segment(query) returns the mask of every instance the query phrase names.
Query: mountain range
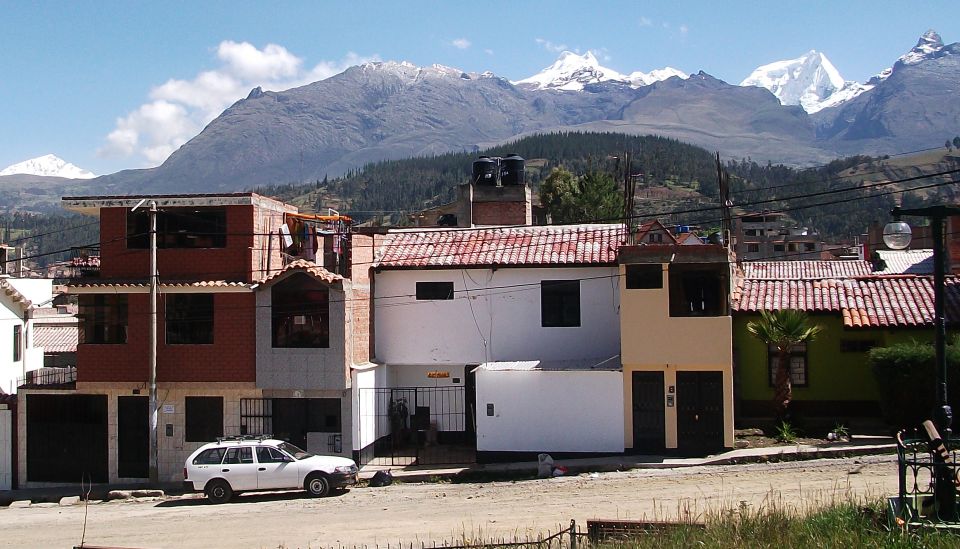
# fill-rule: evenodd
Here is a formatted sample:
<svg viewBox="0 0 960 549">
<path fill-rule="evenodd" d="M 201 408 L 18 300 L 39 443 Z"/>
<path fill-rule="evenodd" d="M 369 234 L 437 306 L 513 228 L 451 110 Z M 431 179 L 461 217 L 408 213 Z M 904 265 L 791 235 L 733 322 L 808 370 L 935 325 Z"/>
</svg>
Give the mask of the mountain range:
<svg viewBox="0 0 960 549">
<path fill-rule="evenodd" d="M 262 185 L 319 180 L 377 161 L 453 151 L 470 151 L 537 133 L 560 131 L 611 131 L 672 137 L 718 151 L 726 156 L 809 166 L 849 154 L 889 154 L 937 146 L 960 132 L 960 44 L 944 45 L 939 35 L 930 30 L 888 69 L 865 83 L 846 82 L 823 53 L 812 51 L 798 58 L 762 66 L 739 85 L 728 84 L 701 71 L 691 76 L 670 68 L 624 75 L 601 66 L 593 54 L 562 53 L 557 62 L 532 77 L 512 82 L 491 73 L 470 73 L 439 65 L 420 67 L 404 62 L 376 62 L 355 66 L 324 80 L 281 92 L 252 90 L 246 98 L 236 102 L 156 168 L 124 171 L 85 181 L 95 193 L 114 194 L 236 191 Z"/>
</svg>

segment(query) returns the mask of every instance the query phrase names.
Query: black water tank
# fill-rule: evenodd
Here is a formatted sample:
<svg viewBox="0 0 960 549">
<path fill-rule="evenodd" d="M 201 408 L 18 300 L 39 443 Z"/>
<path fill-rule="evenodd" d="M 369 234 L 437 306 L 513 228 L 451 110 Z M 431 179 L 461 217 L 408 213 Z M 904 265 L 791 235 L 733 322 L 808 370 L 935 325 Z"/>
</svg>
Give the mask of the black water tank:
<svg viewBox="0 0 960 549">
<path fill-rule="evenodd" d="M 472 183 L 479 185 L 484 185 L 495 186 L 497 183 L 497 162 L 489 157 L 485 156 L 481 156 L 473 162 L 472 171 Z"/>
<path fill-rule="evenodd" d="M 523 158 L 516 154 L 509 154 L 502 160 L 501 167 L 501 184 L 505 186 L 510 185 L 523 185 L 525 177 L 525 162 Z"/>
</svg>

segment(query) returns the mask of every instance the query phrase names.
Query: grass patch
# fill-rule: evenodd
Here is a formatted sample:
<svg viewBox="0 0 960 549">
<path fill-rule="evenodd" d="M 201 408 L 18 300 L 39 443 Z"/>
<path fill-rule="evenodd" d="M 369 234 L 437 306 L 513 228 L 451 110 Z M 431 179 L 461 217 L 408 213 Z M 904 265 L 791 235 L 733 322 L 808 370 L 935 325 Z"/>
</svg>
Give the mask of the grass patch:
<svg viewBox="0 0 960 549">
<path fill-rule="evenodd" d="M 608 541 L 599 545 L 605 548 L 642 548 L 687 547 L 710 548 L 771 548 L 782 549 L 815 547 L 858 548 L 956 548 L 960 540 L 956 535 L 931 531 L 909 532 L 888 529 L 883 502 L 866 505 L 847 502 L 831 504 L 805 515 L 778 509 L 751 510 L 745 506 L 706 518 L 704 526 L 680 525 L 624 541 Z"/>
</svg>

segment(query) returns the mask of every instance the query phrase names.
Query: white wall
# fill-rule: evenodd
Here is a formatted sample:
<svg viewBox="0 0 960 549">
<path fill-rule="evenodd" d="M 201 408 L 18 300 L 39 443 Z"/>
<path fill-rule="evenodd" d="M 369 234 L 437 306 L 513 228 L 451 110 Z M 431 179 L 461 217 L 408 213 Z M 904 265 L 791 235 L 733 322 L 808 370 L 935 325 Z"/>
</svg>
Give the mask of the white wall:
<svg viewBox="0 0 960 549">
<path fill-rule="evenodd" d="M 375 307 L 376 358 L 389 364 L 465 364 L 499 360 L 563 360 L 612 356 L 619 353 L 619 287 L 616 267 L 518 268 L 451 270 L 385 270 L 375 275 Z M 581 280 L 581 327 L 541 327 L 540 280 Z M 414 298 L 417 281 L 446 281 L 454 283 L 455 300 L 418 301 Z"/>
<path fill-rule="evenodd" d="M 53 280 L 47 279 L 6 278 L 8 282 L 29 300 L 30 300 L 33 306 L 50 306 L 47 302 L 51 300 L 53 296 L 52 291 Z"/>
<path fill-rule="evenodd" d="M 388 371 L 386 367 L 381 365 L 373 368 L 353 371 L 352 398 L 354 403 L 353 410 L 353 450 L 359 450 L 375 442 L 377 433 L 376 400 L 372 389 L 389 386 Z M 389 423 L 387 418 L 381 418 L 380 432 L 385 433 L 389 431 Z"/>
<path fill-rule="evenodd" d="M 21 326 L 22 338 L 27 336 L 24 322 L 20 316 L 22 313 L 19 305 L 14 303 L 10 297 L 0 291 L 0 390 L 11 395 L 16 392 L 16 382 L 18 378 L 23 376 L 23 360 L 25 356 L 21 355 L 21 361 L 13 362 L 13 340 L 14 326 Z"/>
<path fill-rule="evenodd" d="M 577 371 L 500 371 L 478 370 L 476 378 L 477 406 L 477 450 L 494 452 L 620 452 L 624 450 L 623 432 L 624 418 L 622 373 L 618 371 L 581 372 Z M 494 404 L 493 417 L 487 415 L 488 404 Z"/>
</svg>

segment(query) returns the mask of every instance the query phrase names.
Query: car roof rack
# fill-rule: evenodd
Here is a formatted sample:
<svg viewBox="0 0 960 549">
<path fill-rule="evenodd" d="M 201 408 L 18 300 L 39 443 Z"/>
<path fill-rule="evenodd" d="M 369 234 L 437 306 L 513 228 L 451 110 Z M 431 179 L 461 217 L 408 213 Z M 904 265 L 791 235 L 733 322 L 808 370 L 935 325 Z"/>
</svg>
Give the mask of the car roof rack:
<svg viewBox="0 0 960 549">
<path fill-rule="evenodd" d="M 217 437 L 217 443 L 228 442 L 258 441 L 273 439 L 273 435 L 269 434 L 262 434 L 258 435 L 236 435 Z"/>
</svg>

